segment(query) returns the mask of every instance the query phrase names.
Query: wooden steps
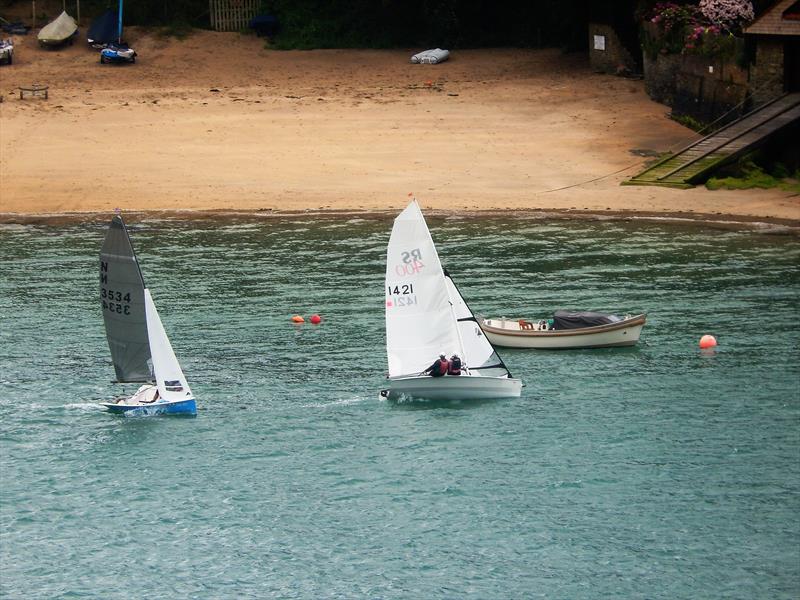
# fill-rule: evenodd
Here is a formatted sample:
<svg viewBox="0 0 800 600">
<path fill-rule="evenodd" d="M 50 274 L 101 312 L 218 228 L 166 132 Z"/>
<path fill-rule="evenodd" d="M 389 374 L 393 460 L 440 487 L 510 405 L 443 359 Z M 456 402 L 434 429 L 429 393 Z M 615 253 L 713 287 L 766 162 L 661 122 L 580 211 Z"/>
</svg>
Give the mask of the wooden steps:
<svg viewBox="0 0 800 600">
<path fill-rule="evenodd" d="M 691 144 L 672 155 L 656 163 L 623 183 L 623 185 L 654 185 L 683 188 L 688 188 L 701 181 L 717 168 L 756 148 L 782 129 L 800 120 L 800 93 L 791 93 L 780 97 L 747 114 L 738 120 L 707 136 Z"/>
</svg>

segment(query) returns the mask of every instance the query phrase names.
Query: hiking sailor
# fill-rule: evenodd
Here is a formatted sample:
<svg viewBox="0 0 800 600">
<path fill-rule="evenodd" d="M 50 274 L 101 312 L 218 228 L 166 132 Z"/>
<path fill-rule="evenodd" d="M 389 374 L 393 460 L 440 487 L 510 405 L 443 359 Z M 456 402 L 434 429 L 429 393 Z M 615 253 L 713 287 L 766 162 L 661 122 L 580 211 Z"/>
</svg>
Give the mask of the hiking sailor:
<svg viewBox="0 0 800 600">
<path fill-rule="evenodd" d="M 438 377 L 443 376 L 448 373 L 449 363 L 445 355 L 441 354 L 439 358 L 429 367 L 423 371 L 423 374 L 429 374 L 433 377 Z"/>
</svg>

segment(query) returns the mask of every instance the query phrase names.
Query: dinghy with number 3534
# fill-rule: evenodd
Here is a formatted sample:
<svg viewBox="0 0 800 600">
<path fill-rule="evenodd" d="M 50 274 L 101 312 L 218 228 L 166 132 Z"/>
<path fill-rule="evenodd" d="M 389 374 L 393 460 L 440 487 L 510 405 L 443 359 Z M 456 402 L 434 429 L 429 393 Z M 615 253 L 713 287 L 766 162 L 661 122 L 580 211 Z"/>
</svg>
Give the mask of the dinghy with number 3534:
<svg viewBox="0 0 800 600">
<path fill-rule="evenodd" d="M 100 293 L 107 338 L 118 383 L 142 383 L 133 396 L 120 398 L 113 402 L 102 402 L 102 406 L 113 412 L 141 415 L 162 414 L 196 414 L 196 402 L 174 353 L 149 291 L 146 286 L 126 227 L 121 217 L 117 214 L 112 220 L 100 253 Z"/>
<path fill-rule="evenodd" d="M 386 337 L 389 373 L 388 388 L 381 393 L 390 398 L 405 396 L 431 400 L 469 400 L 520 397 L 522 382 L 513 377 L 484 334 L 470 309 L 460 294 L 449 274 L 443 269 L 421 210 L 415 198 L 395 220 L 388 246 L 385 295 Z M 462 363 L 461 375 L 427 376 L 423 372 L 440 354 L 460 356 Z"/>
</svg>

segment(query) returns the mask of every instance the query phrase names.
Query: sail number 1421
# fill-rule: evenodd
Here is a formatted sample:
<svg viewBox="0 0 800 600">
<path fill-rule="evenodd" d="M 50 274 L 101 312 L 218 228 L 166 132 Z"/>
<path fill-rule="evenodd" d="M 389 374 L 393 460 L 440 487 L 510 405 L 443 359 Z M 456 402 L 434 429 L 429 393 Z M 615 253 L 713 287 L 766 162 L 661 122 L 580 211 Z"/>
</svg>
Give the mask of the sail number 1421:
<svg viewBox="0 0 800 600">
<path fill-rule="evenodd" d="M 413 288 L 413 284 L 402 284 L 404 285 L 387 286 L 388 293 L 390 296 L 395 295 L 406 295 L 414 293 Z"/>
</svg>

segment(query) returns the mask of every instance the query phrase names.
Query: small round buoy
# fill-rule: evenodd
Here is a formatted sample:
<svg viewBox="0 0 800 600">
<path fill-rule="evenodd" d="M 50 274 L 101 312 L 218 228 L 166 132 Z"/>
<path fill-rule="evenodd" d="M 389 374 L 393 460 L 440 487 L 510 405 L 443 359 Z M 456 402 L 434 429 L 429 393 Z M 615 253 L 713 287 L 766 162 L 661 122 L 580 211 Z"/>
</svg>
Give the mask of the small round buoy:
<svg viewBox="0 0 800 600">
<path fill-rule="evenodd" d="M 298 315 L 294 315 L 293 317 L 292 315 L 291 321 L 294 323 L 303 323 L 306 321 L 305 320 L 302 316 Z"/>
<path fill-rule="evenodd" d="M 717 346 L 717 342 L 716 338 L 712 335 L 703 335 L 699 342 L 699 347 L 702 349 L 714 348 L 713 347 Z"/>
<path fill-rule="evenodd" d="M 310 317 L 310 322 L 315 325 L 320 324 L 322 319 L 321 318 L 318 314 L 315 314 Z"/>
</svg>

